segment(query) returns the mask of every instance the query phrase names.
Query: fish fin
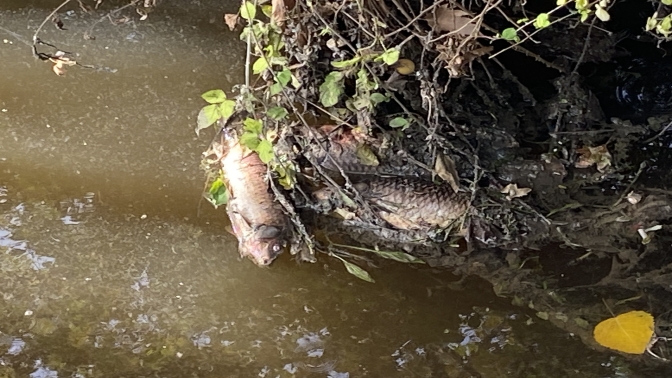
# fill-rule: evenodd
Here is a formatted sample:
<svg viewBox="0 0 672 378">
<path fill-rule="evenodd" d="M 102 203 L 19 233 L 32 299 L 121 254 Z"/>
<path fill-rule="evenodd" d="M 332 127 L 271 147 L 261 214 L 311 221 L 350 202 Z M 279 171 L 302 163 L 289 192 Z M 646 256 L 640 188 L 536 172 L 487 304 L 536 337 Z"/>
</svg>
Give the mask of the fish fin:
<svg viewBox="0 0 672 378">
<path fill-rule="evenodd" d="M 236 235 L 233 230 L 232 226 L 229 224 L 224 227 L 225 231 L 231 234 L 232 235 L 236 236 Z"/>
</svg>

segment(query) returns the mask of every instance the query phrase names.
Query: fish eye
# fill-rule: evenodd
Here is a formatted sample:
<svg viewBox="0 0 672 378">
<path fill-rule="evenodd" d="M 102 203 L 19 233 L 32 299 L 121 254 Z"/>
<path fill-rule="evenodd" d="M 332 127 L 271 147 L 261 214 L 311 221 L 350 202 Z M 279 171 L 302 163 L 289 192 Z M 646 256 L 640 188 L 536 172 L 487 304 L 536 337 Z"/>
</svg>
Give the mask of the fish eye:
<svg viewBox="0 0 672 378">
<path fill-rule="evenodd" d="M 278 244 L 273 244 L 272 248 L 273 252 L 279 252 L 281 248 L 282 247 Z"/>
</svg>

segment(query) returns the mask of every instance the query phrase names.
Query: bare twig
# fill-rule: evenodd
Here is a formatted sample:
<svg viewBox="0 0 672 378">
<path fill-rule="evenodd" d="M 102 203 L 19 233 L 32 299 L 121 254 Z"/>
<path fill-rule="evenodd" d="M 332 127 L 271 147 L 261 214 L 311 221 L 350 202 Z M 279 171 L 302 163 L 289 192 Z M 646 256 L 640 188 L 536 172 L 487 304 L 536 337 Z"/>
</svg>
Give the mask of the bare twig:
<svg viewBox="0 0 672 378">
<path fill-rule="evenodd" d="M 645 144 L 651 143 L 652 142 L 656 139 L 663 135 L 665 133 L 666 133 L 669 128 L 672 127 L 672 121 L 670 121 L 663 129 L 654 136 L 651 138 L 644 141 L 642 142 Z"/>
<path fill-rule="evenodd" d="M 38 35 L 42 28 L 57 12 L 71 1 L 72 0 L 66 0 L 62 3 L 49 14 L 43 21 L 37 29 L 34 34 L 32 39 L 34 45 L 37 44 L 38 39 Z"/>
</svg>

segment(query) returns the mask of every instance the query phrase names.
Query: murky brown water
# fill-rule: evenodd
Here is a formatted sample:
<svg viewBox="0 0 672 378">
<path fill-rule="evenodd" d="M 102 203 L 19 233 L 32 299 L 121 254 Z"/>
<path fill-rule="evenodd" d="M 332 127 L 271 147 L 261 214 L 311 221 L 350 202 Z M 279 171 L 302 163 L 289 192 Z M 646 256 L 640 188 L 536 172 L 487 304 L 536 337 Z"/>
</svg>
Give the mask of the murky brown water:
<svg viewBox="0 0 672 378">
<path fill-rule="evenodd" d="M 53 75 L 49 64 L 32 59 L 29 46 L 0 29 L 2 69 L 0 77 L 0 331 L 0 377 L 183 377 L 192 376 L 215 377 L 579 377 L 632 376 L 614 356 L 589 350 L 581 343 L 493 294 L 489 286 L 473 278 L 458 286 L 455 277 L 440 271 L 381 262 L 381 269 L 368 268 L 378 282 L 369 285 L 347 274 L 340 263 L 322 256 L 319 263 L 297 265 L 285 256 L 267 270 L 237 258 L 235 239 L 223 231 L 226 215 L 205 205 L 198 217 L 199 198 L 203 182 L 199 155 L 209 142 L 207 135 L 197 139 L 193 130 L 202 92 L 216 88 L 228 89 L 242 78 L 244 45 L 220 23 L 222 13 L 237 9 L 235 2 L 182 1 L 179 8 L 166 4 L 145 21 L 122 25 L 97 24 L 94 41 L 84 41 L 81 34 L 99 18 L 76 11 L 62 16 L 68 31 L 58 31 L 49 23 L 40 37 L 76 54 L 79 62 L 105 68 L 97 71 L 72 67 L 64 78 Z M 0 26 L 30 40 L 36 27 L 59 1 L 4 1 L 0 10 Z"/>
</svg>

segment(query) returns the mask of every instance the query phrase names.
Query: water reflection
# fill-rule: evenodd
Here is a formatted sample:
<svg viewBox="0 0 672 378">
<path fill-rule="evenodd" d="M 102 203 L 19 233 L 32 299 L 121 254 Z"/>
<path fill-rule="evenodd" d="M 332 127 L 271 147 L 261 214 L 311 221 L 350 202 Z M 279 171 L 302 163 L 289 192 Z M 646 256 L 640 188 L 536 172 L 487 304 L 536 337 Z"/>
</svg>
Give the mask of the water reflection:
<svg viewBox="0 0 672 378">
<path fill-rule="evenodd" d="M 214 0 L 166 6 L 151 14 L 149 20 L 116 26 L 104 22 L 96 26 L 96 41 L 83 41 L 82 34 L 96 18 L 76 12 L 63 16 L 69 31 L 45 30 L 43 38 L 76 51 L 80 61 L 111 69 L 99 70 L 70 69 L 65 77 L 56 77 L 44 63 L 32 59 L 27 48 L 18 41 L 0 45 L 5 73 L 0 79 L 0 192 L 0 285 L 2 296 L 0 303 L 0 376 L 67 377 L 163 376 L 244 377 L 491 377 L 559 374 L 564 377 L 608 376 L 615 369 L 605 355 L 588 351 L 582 344 L 520 312 L 492 294 L 491 288 L 476 279 L 455 284 L 455 278 L 439 271 L 380 262 L 380 269 L 368 267 L 378 282 L 372 286 L 345 273 L 339 262 L 323 258 L 316 265 L 297 265 L 284 255 L 271 269 L 261 269 L 237 257 L 235 239 L 223 232 L 225 214 L 207 208 L 197 217 L 202 175 L 198 169 L 200 153 L 210 141 L 194 136 L 195 115 L 201 104 L 200 93 L 213 88 L 229 89 L 242 75 L 242 43 L 220 23 L 221 13 L 235 11 L 237 2 L 222 5 Z M 50 11 L 51 2 L 33 2 L 29 8 L 17 1 L 0 11 L 3 27 L 28 37 Z"/>
</svg>

